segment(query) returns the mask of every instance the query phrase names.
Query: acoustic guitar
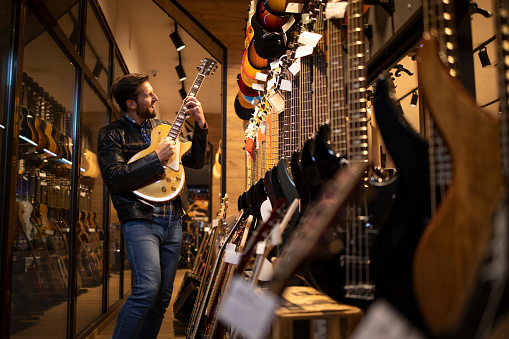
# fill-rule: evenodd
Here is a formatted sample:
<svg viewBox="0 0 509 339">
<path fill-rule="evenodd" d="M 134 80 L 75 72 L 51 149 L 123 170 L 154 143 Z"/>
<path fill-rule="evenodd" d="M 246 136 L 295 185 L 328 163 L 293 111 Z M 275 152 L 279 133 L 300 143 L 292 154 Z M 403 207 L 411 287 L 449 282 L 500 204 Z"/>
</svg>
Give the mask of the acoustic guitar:
<svg viewBox="0 0 509 339">
<path fill-rule="evenodd" d="M 146 185 L 133 191 L 137 195 L 150 201 L 162 202 L 174 199 L 179 195 L 184 185 L 185 179 L 185 173 L 180 159 L 191 150 L 191 142 L 181 143 L 178 138 L 187 115 L 185 114 L 186 108 L 183 103 L 174 121 L 173 125 L 160 125 L 154 128 L 151 134 L 151 145 L 146 149 L 135 154 L 127 163 L 131 163 L 149 154 L 154 151 L 158 143 L 165 137 L 170 137 L 176 142 L 176 152 L 168 161 L 165 166 L 165 171 L 161 176 L 156 178 Z M 187 96 L 195 97 L 196 96 L 205 77 L 213 72 L 216 67 L 217 61 L 209 58 L 205 58 L 199 67 L 198 74 Z"/>
</svg>

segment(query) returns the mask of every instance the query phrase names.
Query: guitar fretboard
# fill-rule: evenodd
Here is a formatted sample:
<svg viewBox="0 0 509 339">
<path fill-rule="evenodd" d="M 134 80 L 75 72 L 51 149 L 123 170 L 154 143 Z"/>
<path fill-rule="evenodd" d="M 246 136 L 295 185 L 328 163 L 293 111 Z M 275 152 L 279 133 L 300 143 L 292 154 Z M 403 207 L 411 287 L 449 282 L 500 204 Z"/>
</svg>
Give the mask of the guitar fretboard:
<svg viewBox="0 0 509 339">
<path fill-rule="evenodd" d="M 509 101 L 509 1 L 505 0 L 498 0 L 498 8 L 496 8 L 497 18 L 497 27 L 500 27 L 497 31 L 498 50 L 499 70 L 500 100 L 501 122 L 501 136 L 502 158 L 502 167 L 506 186 L 509 182 L 509 114 L 508 110 L 509 104 L 508 99 Z"/>
<path fill-rule="evenodd" d="M 316 132 L 320 127 L 322 125 L 330 121 L 329 106 L 328 107 L 327 70 L 326 49 L 323 35 L 325 34 L 325 3 L 320 2 L 317 19 L 315 26 L 315 33 L 322 35 L 322 37 L 318 42 L 313 52 L 313 102 L 314 106 L 313 109 L 314 115 L 313 132 Z"/>
<path fill-rule="evenodd" d="M 349 3 L 348 32 L 348 60 L 349 100 L 348 104 L 349 112 L 349 148 L 348 152 L 349 160 L 355 162 L 368 162 L 368 144 L 367 121 L 366 96 L 366 78 L 364 36 L 363 21 L 363 0 L 354 0 Z"/>
<path fill-rule="evenodd" d="M 329 44 L 328 48 L 329 60 L 328 73 L 329 85 L 329 107 L 331 119 L 331 131 L 332 149 L 336 152 L 342 155 L 346 155 L 348 146 L 347 129 L 345 87 L 345 83 L 343 61 L 343 48 L 341 26 L 341 21 L 338 19 L 330 19 L 328 22 L 328 34 Z"/>
<path fill-rule="evenodd" d="M 167 136 L 173 138 L 171 139 L 176 140 L 187 117 L 185 113 L 187 107 L 183 104 L 180 109 L 177 115 Z M 195 97 L 197 94 L 205 77 L 204 74 L 199 73 L 196 78 L 188 94 L 191 97 Z"/>
</svg>

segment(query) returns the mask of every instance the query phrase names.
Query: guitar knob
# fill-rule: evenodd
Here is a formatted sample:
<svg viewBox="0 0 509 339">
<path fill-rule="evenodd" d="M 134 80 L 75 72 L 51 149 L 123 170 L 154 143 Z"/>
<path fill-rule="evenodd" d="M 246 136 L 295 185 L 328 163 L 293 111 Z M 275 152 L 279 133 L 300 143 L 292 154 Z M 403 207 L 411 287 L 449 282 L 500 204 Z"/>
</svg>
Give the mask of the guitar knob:
<svg viewBox="0 0 509 339">
<path fill-rule="evenodd" d="M 175 186 L 171 186 L 172 191 L 176 191 L 177 188 Z"/>
<path fill-rule="evenodd" d="M 166 179 L 167 182 L 171 182 L 172 179 L 170 179 L 172 178 L 167 176 Z"/>
<path fill-rule="evenodd" d="M 177 176 L 175 177 L 176 181 L 181 181 L 181 180 L 180 176 Z"/>
<path fill-rule="evenodd" d="M 166 192 L 167 190 L 165 186 L 164 186 L 161 188 L 162 192 Z"/>
</svg>

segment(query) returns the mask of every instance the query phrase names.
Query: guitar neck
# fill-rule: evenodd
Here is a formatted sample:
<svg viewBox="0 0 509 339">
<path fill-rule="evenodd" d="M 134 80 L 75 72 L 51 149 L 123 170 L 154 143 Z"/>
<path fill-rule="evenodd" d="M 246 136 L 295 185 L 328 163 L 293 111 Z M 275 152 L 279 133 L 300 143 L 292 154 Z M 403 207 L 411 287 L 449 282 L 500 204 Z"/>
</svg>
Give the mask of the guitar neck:
<svg viewBox="0 0 509 339">
<path fill-rule="evenodd" d="M 364 36 L 363 13 L 363 0 L 350 0 L 349 5 L 348 28 L 348 48 L 349 100 L 348 104 L 349 112 L 349 160 L 355 162 L 368 162 L 368 131 L 367 124 L 366 93 L 366 78 L 367 74 L 365 64 L 365 51 Z"/>
<path fill-rule="evenodd" d="M 187 109 L 183 103 L 177 115 L 167 136 L 175 140 L 176 140 L 178 136 L 187 117 L 187 115 L 185 112 Z M 196 97 L 197 94 L 205 77 L 205 74 L 198 73 L 194 82 L 187 96 L 192 97 Z"/>
</svg>

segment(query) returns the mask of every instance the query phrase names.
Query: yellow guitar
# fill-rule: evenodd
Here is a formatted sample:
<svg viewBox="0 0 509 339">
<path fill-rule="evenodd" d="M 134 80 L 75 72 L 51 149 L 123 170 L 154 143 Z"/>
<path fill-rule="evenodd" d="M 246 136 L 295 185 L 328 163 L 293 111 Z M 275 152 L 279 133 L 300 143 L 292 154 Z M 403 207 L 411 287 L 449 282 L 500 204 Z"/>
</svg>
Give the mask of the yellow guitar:
<svg viewBox="0 0 509 339">
<path fill-rule="evenodd" d="M 155 179 L 139 189 L 132 191 L 137 195 L 147 200 L 157 202 L 162 202 L 174 199 L 179 195 L 184 185 L 185 179 L 185 173 L 180 159 L 191 150 L 191 142 L 180 142 L 178 139 L 182 126 L 187 116 L 185 113 L 186 108 L 183 103 L 172 125 L 160 125 L 154 128 L 151 134 L 151 145 L 146 149 L 137 153 L 127 162 L 130 163 L 145 156 L 154 151 L 158 143 L 165 137 L 170 137 L 175 141 L 176 147 L 175 153 L 168 161 L 164 167 L 165 171 L 163 175 Z M 217 61 L 205 57 L 198 69 L 198 74 L 187 96 L 195 97 L 205 76 L 214 72 Z"/>
</svg>

